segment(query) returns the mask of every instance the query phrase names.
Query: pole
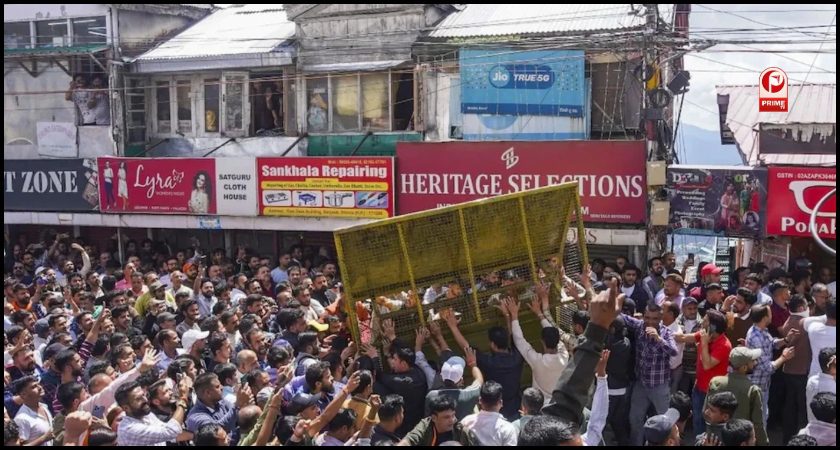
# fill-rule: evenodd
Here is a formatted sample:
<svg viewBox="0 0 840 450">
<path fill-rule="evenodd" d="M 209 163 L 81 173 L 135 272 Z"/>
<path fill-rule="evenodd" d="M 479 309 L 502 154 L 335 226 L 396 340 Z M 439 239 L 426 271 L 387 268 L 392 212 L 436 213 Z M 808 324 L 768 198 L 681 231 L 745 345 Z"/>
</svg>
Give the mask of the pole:
<svg viewBox="0 0 840 450">
<path fill-rule="evenodd" d="M 657 115 L 647 116 L 651 104 L 648 100 L 648 89 L 654 89 L 659 86 L 650 86 L 646 75 L 656 70 L 656 67 L 651 67 L 659 55 L 657 54 L 656 37 L 658 21 L 658 13 L 657 4 L 644 4 L 645 8 L 646 25 L 644 30 L 642 54 L 642 106 L 645 141 L 648 161 L 662 161 L 664 155 L 659 146 L 659 129 Z M 649 214 L 647 221 L 648 258 L 662 255 L 667 245 L 667 236 L 666 227 L 653 225 Z M 648 186 L 648 203 L 650 207 L 649 211 L 652 211 L 653 202 L 661 199 L 662 186 Z"/>
</svg>

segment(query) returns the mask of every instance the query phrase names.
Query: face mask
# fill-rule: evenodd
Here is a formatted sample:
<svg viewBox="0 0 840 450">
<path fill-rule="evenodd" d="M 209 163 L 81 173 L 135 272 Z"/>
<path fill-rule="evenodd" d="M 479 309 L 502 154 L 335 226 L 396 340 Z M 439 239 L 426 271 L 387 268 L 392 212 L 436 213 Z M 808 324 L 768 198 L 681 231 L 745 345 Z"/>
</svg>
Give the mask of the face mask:
<svg viewBox="0 0 840 450">
<path fill-rule="evenodd" d="M 810 317 L 810 313 L 808 309 L 806 309 L 806 310 L 802 312 L 796 313 L 795 312 L 791 313 L 792 316 L 796 316 L 806 318 Z"/>
</svg>

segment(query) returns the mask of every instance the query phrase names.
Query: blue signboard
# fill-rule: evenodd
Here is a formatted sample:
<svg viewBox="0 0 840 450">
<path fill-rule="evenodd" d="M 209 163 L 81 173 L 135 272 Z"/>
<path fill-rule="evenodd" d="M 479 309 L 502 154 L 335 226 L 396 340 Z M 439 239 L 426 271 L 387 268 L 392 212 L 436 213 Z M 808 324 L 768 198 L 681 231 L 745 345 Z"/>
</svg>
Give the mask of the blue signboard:
<svg viewBox="0 0 840 450">
<path fill-rule="evenodd" d="M 519 51 L 507 49 L 485 50 L 470 50 L 462 49 L 460 53 L 461 93 L 461 112 L 467 114 L 555 116 L 580 117 L 584 115 L 585 88 L 584 55 L 583 50 L 559 51 Z"/>
</svg>

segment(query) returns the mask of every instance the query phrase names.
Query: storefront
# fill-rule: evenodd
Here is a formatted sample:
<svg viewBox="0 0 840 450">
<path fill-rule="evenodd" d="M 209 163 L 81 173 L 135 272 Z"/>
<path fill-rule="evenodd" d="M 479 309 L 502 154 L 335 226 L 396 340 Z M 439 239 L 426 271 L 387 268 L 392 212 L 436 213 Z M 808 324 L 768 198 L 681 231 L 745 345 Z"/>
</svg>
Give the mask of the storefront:
<svg viewBox="0 0 840 450">
<path fill-rule="evenodd" d="M 582 209 L 586 226 L 585 236 L 591 259 L 601 257 L 609 262 L 622 255 L 641 264 L 644 258 L 640 248 L 646 244 L 644 223 L 646 214 L 645 154 L 643 141 L 592 141 L 538 142 L 503 141 L 497 142 L 400 143 L 397 147 L 397 207 L 399 215 L 566 182 L 578 182 Z M 576 234 L 568 239 L 575 242 L 578 238 Z"/>
</svg>

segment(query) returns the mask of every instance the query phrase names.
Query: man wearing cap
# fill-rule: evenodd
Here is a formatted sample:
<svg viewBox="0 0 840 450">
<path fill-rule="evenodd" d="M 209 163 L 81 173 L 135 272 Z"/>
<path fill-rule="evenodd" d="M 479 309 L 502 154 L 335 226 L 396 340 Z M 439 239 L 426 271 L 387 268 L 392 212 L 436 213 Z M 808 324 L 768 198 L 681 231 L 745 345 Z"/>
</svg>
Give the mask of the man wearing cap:
<svg viewBox="0 0 840 450">
<path fill-rule="evenodd" d="M 673 408 L 669 408 L 664 414 L 653 416 L 648 419 L 644 424 L 643 435 L 646 446 L 680 446 L 681 441 L 678 427 L 676 426 L 680 416 L 679 411 Z"/>
<path fill-rule="evenodd" d="M 689 289 L 689 295 L 695 298 L 698 302 L 704 299 L 706 287 L 711 284 L 720 284 L 722 269 L 711 263 L 707 263 L 700 269 L 701 279 L 698 286 Z"/>
<path fill-rule="evenodd" d="M 167 307 L 173 309 L 173 310 L 177 308 L 176 302 L 174 296 L 167 292 L 166 287 L 161 281 L 154 281 L 149 286 L 149 290 L 137 299 L 134 305 L 135 309 L 141 317 L 145 317 L 149 310 L 149 305 L 155 301 L 161 302 L 165 302 Z"/>
<path fill-rule="evenodd" d="M 196 361 L 200 361 L 203 366 L 204 364 L 204 359 L 202 354 L 206 344 L 206 340 L 209 335 L 209 331 L 187 330 L 180 339 L 183 345 L 184 353 L 193 357 Z"/>
<path fill-rule="evenodd" d="M 476 363 L 474 351 L 469 350 L 467 354 L 467 361 L 458 356 L 452 356 L 444 362 L 441 368 L 441 376 L 444 385 L 441 389 L 429 391 L 425 399 L 425 416 L 431 415 L 430 407 L 432 399 L 438 396 L 446 396 L 452 398 L 456 405 L 456 418 L 460 420 L 473 413 L 478 403 L 481 387 L 484 382 L 483 376 Z M 474 382 L 469 386 L 463 388 L 463 374 L 466 367 L 470 367 Z"/>
<path fill-rule="evenodd" d="M 768 439 L 765 429 L 763 417 L 763 404 L 761 388 L 753 384 L 747 375 L 752 373 L 762 356 L 762 350 L 740 346 L 735 348 L 730 352 L 729 361 L 733 371 L 725 376 L 717 376 L 710 381 L 708 393 L 706 399 L 719 392 L 728 391 L 734 394 L 738 402 L 738 407 L 732 417 L 734 419 L 744 419 L 752 421 L 755 427 L 755 432 L 758 445 L 768 445 Z"/>
</svg>

